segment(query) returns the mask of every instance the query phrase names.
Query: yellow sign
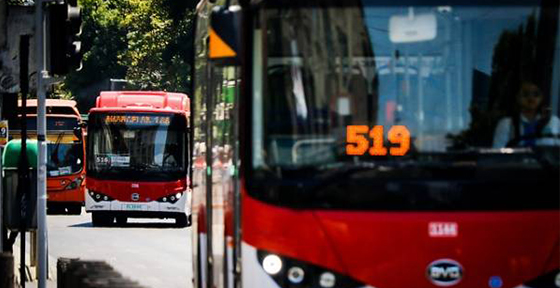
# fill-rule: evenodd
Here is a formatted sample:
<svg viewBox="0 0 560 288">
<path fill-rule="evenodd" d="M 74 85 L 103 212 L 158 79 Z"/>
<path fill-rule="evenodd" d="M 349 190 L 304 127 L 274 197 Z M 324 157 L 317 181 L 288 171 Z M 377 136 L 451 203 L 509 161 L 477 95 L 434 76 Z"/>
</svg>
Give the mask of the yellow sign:
<svg viewBox="0 0 560 288">
<path fill-rule="evenodd" d="M 210 29 L 209 38 L 210 43 L 209 46 L 210 47 L 209 51 L 209 55 L 211 59 L 218 58 L 231 57 L 235 57 L 236 55 L 235 51 L 212 29 Z"/>
<path fill-rule="evenodd" d="M 170 117 L 166 116 L 142 116 L 120 115 L 107 115 L 104 120 L 105 124 L 123 124 L 132 125 L 136 124 L 141 125 L 155 125 L 153 124 L 162 125 L 170 125 Z"/>
<path fill-rule="evenodd" d="M 2 121 L 0 121 L 0 145 L 6 145 L 8 141 L 8 135 L 9 137 L 8 128 L 8 121 L 4 120 Z"/>
</svg>

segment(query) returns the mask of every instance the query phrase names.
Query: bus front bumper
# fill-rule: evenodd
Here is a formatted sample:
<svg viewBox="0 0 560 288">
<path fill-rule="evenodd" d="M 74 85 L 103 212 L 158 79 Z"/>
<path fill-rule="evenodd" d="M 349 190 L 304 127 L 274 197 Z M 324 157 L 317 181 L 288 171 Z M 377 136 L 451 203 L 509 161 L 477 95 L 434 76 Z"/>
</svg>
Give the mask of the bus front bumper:
<svg viewBox="0 0 560 288">
<path fill-rule="evenodd" d="M 180 213 L 191 214 L 190 207 L 186 205 L 190 202 L 191 192 L 186 192 L 183 196 L 174 203 L 160 202 L 156 201 L 144 202 L 130 202 L 114 200 L 110 201 L 96 201 L 89 193 L 85 193 L 85 204 L 86 212 L 99 211 L 117 211 L 139 213 L 145 212 L 148 214 L 152 212 L 167 213 L 171 213 L 175 214 Z"/>
<path fill-rule="evenodd" d="M 58 190 L 54 191 L 50 190 L 47 191 L 48 198 L 47 198 L 50 203 L 54 202 L 69 203 L 73 203 L 82 205 L 84 202 L 84 190 L 86 189 L 73 189 L 71 190 Z"/>
</svg>

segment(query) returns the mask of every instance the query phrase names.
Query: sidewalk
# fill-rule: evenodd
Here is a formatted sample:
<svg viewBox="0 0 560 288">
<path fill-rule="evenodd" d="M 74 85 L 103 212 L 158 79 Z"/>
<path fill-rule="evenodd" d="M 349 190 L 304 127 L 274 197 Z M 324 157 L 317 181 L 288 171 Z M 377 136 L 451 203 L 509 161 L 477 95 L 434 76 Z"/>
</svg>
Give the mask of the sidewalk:
<svg viewBox="0 0 560 288">
<path fill-rule="evenodd" d="M 49 288 L 57 288 L 57 284 L 56 281 L 49 279 L 47 281 L 46 287 Z M 36 280 L 32 282 L 26 282 L 25 287 L 28 288 L 37 288 L 38 286 L 38 281 Z M 20 285 L 19 287 L 21 287 Z"/>
<path fill-rule="evenodd" d="M 135 281 L 125 277 L 104 261 L 69 259 L 66 258 L 62 263 L 61 269 L 63 280 L 69 283 L 77 284 L 81 287 L 131 287 L 141 288 L 146 286 L 142 286 Z M 37 288 L 39 283 L 36 277 L 36 267 L 31 266 L 30 242 L 26 241 L 25 261 L 26 265 L 26 278 L 28 279 L 25 283 L 25 288 Z M 14 269 L 15 287 L 19 288 L 22 287 L 20 273 L 20 246 L 19 235 L 13 247 L 14 255 Z M 46 282 L 46 288 L 57 288 L 57 260 L 49 255 L 48 260 L 48 278 Z"/>
<path fill-rule="evenodd" d="M 26 244 L 25 259 L 27 275 L 28 280 L 24 283 L 26 288 L 33 288 L 38 287 L 38 282 L 36 278 L 36 267 L 30 266 L 31 261 L 30 252 L 29 232 L 26 236 Z M 14 273 L 16 281 L 16 287 L 22 287 L 21 283 L 20 274 L 20 240 L 19 235 L 15 242 L 13 247 L 14 265 Z M 56 266 L 57 260 L 49 255 L 48 260 L 48 271 L 47 288 L 56 288 L 57 286 L 56 277 L 57 273 Z"/>
</svg>

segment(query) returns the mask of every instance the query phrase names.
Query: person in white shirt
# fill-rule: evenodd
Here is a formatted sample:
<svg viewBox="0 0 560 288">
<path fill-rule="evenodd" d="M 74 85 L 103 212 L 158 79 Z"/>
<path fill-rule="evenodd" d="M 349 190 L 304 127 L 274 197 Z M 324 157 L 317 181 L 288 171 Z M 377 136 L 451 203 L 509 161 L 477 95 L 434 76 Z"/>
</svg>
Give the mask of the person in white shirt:
<svg viewBox="0 0 560 288">
<path fill-rule="evenodd" d="M 515 116 L 511 117 L 506 117 L 500 120 L 494 133 L 493 148 L 518 147 L 551 146 L 560 146 L 560 140 L 558 136 L 560 133 L 560 121 L 558 117 L 554 115 L 550 116 L 543 112 L 543 95 L 538 86 L 530 82 L 524 81 L 521 86 L 516 98 L 519 110 Z"/>
<path fill-rule="evenodd" d="M 177 167 L 179 163 L 178 160 L 178 155 L 180 155 L 180 149 L 178 145 L 176 144 L 169 144 L 166 148 L 166 150 L 163 157 L 163 161 L 162 165 L 165 167 Z"/>
</svg>

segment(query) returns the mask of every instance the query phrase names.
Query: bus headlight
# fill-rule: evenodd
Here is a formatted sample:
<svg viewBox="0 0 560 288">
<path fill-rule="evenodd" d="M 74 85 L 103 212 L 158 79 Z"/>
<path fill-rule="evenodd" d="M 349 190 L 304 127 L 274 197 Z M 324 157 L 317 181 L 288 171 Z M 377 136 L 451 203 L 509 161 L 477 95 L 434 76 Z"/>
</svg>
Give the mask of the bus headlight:
<svg viewBox="0 0 560 288">
<path fill-rule="evenodd" d="M 257 259 L 266 273 L 281 287 L 311 287 L 330 288 L 334 287 L 345 288 L 369 287 L 364 284 L 349 277 L 322 267 L 310 263 L 287 257 L 261 250 L 257 250 Z"/>
<path fill-rule="evenodd" d="M 327 272 L 325 272 L 321 274 L 319 278 L 319 283 L 321 287 L 328 288 L 334 287 L 336 283 L 336 277 L 333 273 Z"/>
<path fill-rule="evenodd" d="M 299 267 L 295 266 L 293 267 L 292 267 L 288 270 L 287 275 L 288 280 L 293 284 L 297 284 L 302 283 L 305 278 L 305 273 L 303 269 Z"/>
<path fill-rule="evenodd" d="M 76 182 L 74 181 L 70 182 L 65 188 L 65 190 L 72 190 L 77 188 L 78 186 Z"/>
<path fill-rule="evenodd" d="M 115 200 L 115 199 L 109 196 L 99 192 L 91 190 L 90 189 L 88 193 L 95 202 L 106 201 L 111 201 Z"/>
<path fill-rule="evenodd" d="M 82 183 L 83 179 L 81 176 L 80 176 L 71 181 L 70 183 L 66 185 L 64 189 L 66 190 L 70 190 L 79 188 Z"/>
<path fill-rule="evenodd" d="M 184 192 L 180 192 L 178 193 L 167 195 L 156 200 L 157 202 L 168 203 L 174 204 L 175 203 L 182 197 L 183 193 Z"/>
<path fill-rule="evenodd" d="M 277 274 L 282 268 L 282 263 L 281 259 L 277 255 L 271 254 L 268 255 L 263 258 L 262 263 L 263 268 L 268 274 L 273 275 Z"/>
</svg>

